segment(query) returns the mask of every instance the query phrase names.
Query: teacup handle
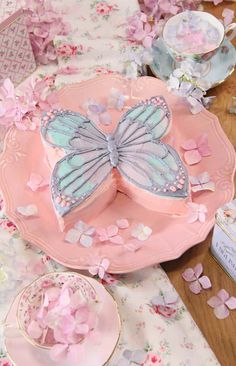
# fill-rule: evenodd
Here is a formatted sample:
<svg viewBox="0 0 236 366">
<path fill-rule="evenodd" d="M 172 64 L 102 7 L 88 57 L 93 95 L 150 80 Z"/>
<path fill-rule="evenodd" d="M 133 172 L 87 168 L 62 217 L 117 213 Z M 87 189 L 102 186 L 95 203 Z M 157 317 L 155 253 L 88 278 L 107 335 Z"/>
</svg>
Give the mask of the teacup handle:
<svg viewBox="0 0 236 366">
<path fill-rule="evenodd" d="M 236 23 L 232 23 L 228 25 L 225 28 L 225 34 L 230 42 L 236 35 Z M 227 32 L 228 34 L 231 30 L 232 31 L 231 35 L 227 36 Z"/>
</svg>

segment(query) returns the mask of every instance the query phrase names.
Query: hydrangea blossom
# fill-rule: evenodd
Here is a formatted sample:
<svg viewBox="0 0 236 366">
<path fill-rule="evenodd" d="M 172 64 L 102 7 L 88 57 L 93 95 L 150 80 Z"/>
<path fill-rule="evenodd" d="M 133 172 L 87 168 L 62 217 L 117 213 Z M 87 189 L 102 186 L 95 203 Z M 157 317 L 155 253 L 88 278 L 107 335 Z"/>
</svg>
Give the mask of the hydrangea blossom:
<svg viewBox="0 0 236 366">
<path fill-rule="evenodd" d="M 38 63 L 42 64 L 46 64 L 56 59 L 56 54 L 53 43 L 55 36 L 60 35 L 67 35 L 70 29 L 69 24 L 65 23 L 60 15 L 56 13 L 51 4 L 50 0 L 45 1 L 39 0 L 32 0 L 30 1 L 25 1 L 25 8 L 27 15 L 26 20 L 32 46 L 35 57 Z"/>
<path fill-rule="evenodd" d="M 206 98 L 204 97 L 209 86 L 202 78 L 203 72 L 203 65 L 193 61 L 189 60 L 187 61 L 183 61 L 172 73 L 169 78 L 167 82 L 167 86 L 169 91 L 176 95 L 184 98 L 188 104 L 190 111 L 194 114 L 199 113 L 204 107 L 208 107 L 213 97 Z"/>
</svg>

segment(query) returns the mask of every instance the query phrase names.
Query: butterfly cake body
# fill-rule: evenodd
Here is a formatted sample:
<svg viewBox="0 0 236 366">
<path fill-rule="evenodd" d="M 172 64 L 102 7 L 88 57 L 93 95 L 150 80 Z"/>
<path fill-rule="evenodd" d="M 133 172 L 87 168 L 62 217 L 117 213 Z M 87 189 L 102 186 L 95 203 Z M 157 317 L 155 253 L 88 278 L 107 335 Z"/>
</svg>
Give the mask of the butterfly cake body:
<svg viewBox="0 0 236 366">
<path fill-rule="evenodd" d="M 91 120 L 77 112 L 62 110 L 55 110 L 46 114 L 42 120 L 41 132 L 47 160 L 52 170 L 51 183 L 51 192 L 54 209 L 58 219 L 61 231 L 70 227 L 78 220 L 88 220 L 102 212 L 115 198 L 118 191 L 127 195 L 134 201 L 148 209 L 168 214 L 182 215 L 186 213 L 187 205 L 189 198 L 189 183 L 187 171 L 176 150 L 160 140 L 169 132 L 171 124 L 171 114 L 163 97 L 153 97 L 150 99 L 142 102 L 131 108 L 122 116 L 113 133 L 106 134 L 97 127 Z"/>
</svg>

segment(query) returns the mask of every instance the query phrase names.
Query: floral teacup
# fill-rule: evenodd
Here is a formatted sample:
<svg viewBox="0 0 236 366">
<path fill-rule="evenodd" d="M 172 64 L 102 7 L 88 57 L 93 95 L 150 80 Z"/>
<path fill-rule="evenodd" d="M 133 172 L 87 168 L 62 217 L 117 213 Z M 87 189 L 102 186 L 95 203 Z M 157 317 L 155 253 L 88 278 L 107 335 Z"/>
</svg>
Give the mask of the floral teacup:
<svg viewBox="0 0 236 366">
<path fill-rule="evenodd" d="M 209 13 L 200 11 L 185 11 L 170 18 L 165 24 L 162 35 L 163 41 L 169 53 L 177 63 L 186 60 L 191 60 L 197 62 L 204 62 L 210 60 L 216 53 L 226 37 L 231 40 L 236 36 L 236 23 L 232 23 L 225 27 L 218 19 Z M 232 31 L 232 35 L 228 36 L 227 35 L 230 31 Z"/>
<path fill-rule="evenodd" d="M 100 310 L 100 304 L 98 300 L 96 291 L 92 286 L 84 277 L 72 272 L 50 273 L 39 278 L 26 288 L 22 293 L 19 302 L 17 312 L 18 325 L 20 330 L 29 343 L 35 346 L 49 350 L 50 358 L 54 361 L 58 361 L 58 351 L 60 354 L 60 360 L 66 360 L 70 356 L 71 350 L 77 347 L 78 354 L 82 351 L 83 341 L 89 337 L 95 330 Z"/>
</svg>

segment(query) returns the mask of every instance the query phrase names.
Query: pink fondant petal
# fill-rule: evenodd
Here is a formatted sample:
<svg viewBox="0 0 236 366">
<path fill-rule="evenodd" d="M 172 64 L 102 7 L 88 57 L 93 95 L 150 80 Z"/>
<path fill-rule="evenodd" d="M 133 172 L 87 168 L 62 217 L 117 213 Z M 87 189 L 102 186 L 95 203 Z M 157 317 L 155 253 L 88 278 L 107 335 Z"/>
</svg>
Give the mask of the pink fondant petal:
<svg viewBox="0 0 236 366">
<path fill-rule="evenodd" d="M 36 191 L 40 186 L 40 185 L 43 181 L 43 177 L 41 175 L 34 173 L 32 173 L 29 178 L 28 183 L 27 181 L 27 185 L 32 191 Z"/>
<path fill-rule="evenodd" d="M 201 156 L 206 157 L 211 155 L 211 150 L 208 144 L 208 138 L 207 134 L 204 134 L 200 136 L 197 141 L 198 150 Z"/>
<path fill-rule="evenodd" d="M 98 274 L 99 268 L 98 266 L 90 266 L 88 269 L 89 273 L 94 276 L 96 276 Z"/>
<path fill-rule="evenodd" d="M 218 296 L 214 296 L 210 298 L 207 302 L 207 303 L 210 307 L 215 308 L 221 305 L 222 305 L 222 301 Z"/>
<path fill-rule="evenodd" d="M 183 143 L 181 147 L 185 150 L 192 150 L 197 148 L 197 144 L 195 140 L 194 139 L 191 139 L 187 140 Z"/>
<path fill-rule="evenodd" d="M 129 221 L 126 219 L 120 219 L 116 221 L 117 226 L 121 229 L 125 229 L 129 227 Z"/>
<path fill-rule="evenodd" d="M 236 308 L 236 297 L 231 296 L 225 303 L 230 310 L 235 310 Z"/>
<path fill-rule="evenodd" d="M 228 300 L 229 298 L 229 294 L 225 289 L 221 289 L 217 294 L 218 297 L 224 302 Z"/>
<path fill-rule="evenodd" d="M 200 276 L 203 272 L 203 267 L 202 263 L 198 263 L 193 269 L 194 272 L 196 277 L 199 278 Z"/>
<path fill-rule="evenodd" d="M 188 165 L 192 165 L 196 164 L 200 162 L 202 158 L 198 150 L 192 150 L 190 151 L 186 151 L 184 154 L 184 158 L 186 162 Z"/>
<path fill-rule="evenodd" d="M 98 271 L 98 275 L 100 279 L 103 279 L 105 274 L 105 270 L 104 267 L 100 266 Z"/>
<path fill-rule="evenodd" d="M 207 289 L 211 288 L 211 283 L 210 279 L 206 276 L 202 276 L 200 279 L 199 277 L 199 281 L 203 288 L 203 289 Z"/>
<path fill-rule="evenodd" d="M 196 280 L 189 284 L 189 288 L 191 292 L 195 294 L 199 294 L 201 291 L 201 286 L 199 282 L 199 281 Z"/>
<path fill-rule="evenodd" d="M 93 242 L 93 238 L 91 236 L 82 234 L 80 240 L 80 244 L 85 247 L 88 248 L 92 246 Z"/>
<path fill-rule="evenodd" d="M 18 213 L 19 213 L 23 216 L 28 217 L 37 216 L 38 214 L 38 209 L 36 205 L 32 204 L 25 206 L 20 206 L 16 208 L 18 209 L 16 209 Z"/>
<path fill-rule="evenodd" d="M 182 274 L 183 279 L 188 282 L 193 282 L 191 281 L 195 280 L 195 273 L 193 269 L 191 268 L 187 268 Z"/>
<path fill-rule="evenodd" d="M 193 211 L 194 212 L 190 212 L 188 218 L 188 223 L 193 223 L 197 221 L 198 219 L 198 213 Z"/>
<path fill-rule="evenodd" d="M 64 240 L 69 243 L 71 244 L 75 244 L 78 243 L 79 240 L 81 235 L 79 231 L 73 228 L 71 229 L 66 233 L 65 238 Z"/>
<path fill-rule="evenodd" d="M 118 231 L 118 227 L 115 225 L 111 225 L 107 227 L 107 235 L 110 237 L 117 235 Z"/>
<path fill-rule="evenodd" d="M 228 317 L 230 313 L 227 307 L 223 304 L 219 306 L 215 308 L 214 307 L 214 312 L 215 316 L 219 319 L 224 319 Z"/>
</svg>

